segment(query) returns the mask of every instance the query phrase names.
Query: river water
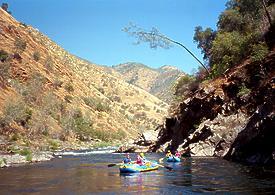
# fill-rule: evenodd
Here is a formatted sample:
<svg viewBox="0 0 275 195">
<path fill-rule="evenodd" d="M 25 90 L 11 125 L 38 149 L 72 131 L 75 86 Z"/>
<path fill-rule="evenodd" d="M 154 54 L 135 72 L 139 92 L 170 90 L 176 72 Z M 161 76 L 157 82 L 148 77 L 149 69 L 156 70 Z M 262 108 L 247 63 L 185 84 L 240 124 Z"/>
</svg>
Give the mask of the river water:
<svg viewBox="0 0 275 195">
<path fill-rule="evenodd" d="M 124 154 L 118 154 L 84 151 L 86 152 L 67 153 L 63 154 L 61 158 L 56 158 L 51 161 L 0 169 L 0 194 L 93 194 L 191 194 L 195 194 L 205 192 L 211 193 L 256 194 L 271 194 L 275 192 L 275 169 L 269 168 L 246 166 L 230 162 L 216 158 L 194 157 L 184 159 L 181 163 L 165 164 L 173 167 L 172 172 L 163 167 L 156 171 L 132 174 L 127 174 L 121 175 L 117 167 L 107 167 L 108 164 L 120 162 Z M 156 154 L 146 154 L 147 158 L 151 160 L 157 160 L 164 156 L 161 154 Z M 135 158 L 134 154 L 131 154 L 131 158 Z"/>
</svg>

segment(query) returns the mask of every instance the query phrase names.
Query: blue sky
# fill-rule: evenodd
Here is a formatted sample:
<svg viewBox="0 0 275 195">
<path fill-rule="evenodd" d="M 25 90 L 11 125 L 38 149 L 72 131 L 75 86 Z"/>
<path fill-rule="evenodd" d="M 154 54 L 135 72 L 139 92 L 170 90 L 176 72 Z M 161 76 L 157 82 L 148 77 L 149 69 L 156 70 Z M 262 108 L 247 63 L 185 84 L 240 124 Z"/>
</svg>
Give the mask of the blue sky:
<svg viewBox="0 0 275 195">
<path fill-rule="evenodd" d="M 190 74 L 193 69 L 198 67 L 198 63 L 183 49 L 176 46 L 168 50 L 159 48 L 157 49 L 150 49 L 148 44 L 134 45 L 134 38 L 120 30 L 130 22 L 132 22 L 143 28 L 148 29 L 155 27 L 159 29 L 162 33 L 173 39 L 182 43 L 197 55 L 199 59 L 202 59 L 202 55 L 193 40 L 194 30 L 195 26 L 210 27 L 215 29 L 219 14 L 225 9 L 226 0 L 81 0 L 77 1 L 73 0 L 6 0 L 1 2 L 7 2 L 9 5 L 9 9 L 17 20 L 33 26 L 38 29 L 71 53 L 95 63 L 109 66 L 127 62 L 140 62 L 152 67 L 157 68 L 163 65 L 173 65 Z"/>
</svg>

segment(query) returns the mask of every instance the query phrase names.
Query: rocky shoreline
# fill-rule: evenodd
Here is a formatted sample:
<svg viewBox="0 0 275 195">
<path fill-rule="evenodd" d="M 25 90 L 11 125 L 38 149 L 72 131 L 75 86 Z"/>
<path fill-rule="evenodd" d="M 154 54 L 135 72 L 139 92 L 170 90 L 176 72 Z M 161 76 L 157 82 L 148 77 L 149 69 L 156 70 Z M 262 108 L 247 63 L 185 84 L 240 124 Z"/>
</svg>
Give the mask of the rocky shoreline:
<svg viewBox="0 0 275 195">
<path fill-rule="evenodd" d="M 14 166 L 28 163 L 32 163 L 44 161 L 48 161 L 54 158 L 55 158 L 55 156 L 53 152 L 47 151 L 39 151 L 41 152 L 36 152 L 31 155 L 31 159 L 28 159 L 28 156 L 17 154 L 7 154 L 9 153 L 4 154 L 0 154 L 0 168 L 2 168 Z"/>
<path fill-rule="evenodd" d="M 0 150 L 0 168 L 13 167 L 13 166 L 24 165 L 29 163 L 33 163 L 52 160 L 52 159 L 57 158 L 62 158 L 62 154 L 65 152 L 78 151 L 90 150 L 94 150 L 100 148 L 104 148 L 112 145 L 112 143 L 108 143 L 96 141 L 92 141 L 88 142 L 84 142 L 78 143 L 73 142 L 71 143 L 65 142 L 60 145 L 55 149 L 44 150 L 40 150 L 32 148 L 20 146 L 21 145 L 14 146 L 15 150 L 10 150 L 12 151 L 6 150 Z"/>
</svg>

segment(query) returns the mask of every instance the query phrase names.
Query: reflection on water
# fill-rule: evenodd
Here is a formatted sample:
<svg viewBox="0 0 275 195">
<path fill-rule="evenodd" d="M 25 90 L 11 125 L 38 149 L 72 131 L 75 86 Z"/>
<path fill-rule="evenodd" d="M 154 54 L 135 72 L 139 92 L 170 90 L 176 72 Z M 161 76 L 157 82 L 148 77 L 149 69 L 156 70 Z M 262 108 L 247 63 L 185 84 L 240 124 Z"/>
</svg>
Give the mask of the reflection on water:
<svg viewBox="0 0 275 195">
<path fill-rule="evenodd" d="M 176 178 L 172 180 L 171 179 L 171 183 L 178 186 L 192 186 L 192 159 L 190 158 L 186 158 L 181 162 L 172 164 L 174 169 L 173 176 Z"/>
<path fill-rule="evenodd" d="M 166 165 L 173 167 L 172 171 L 162 168 L 156 171 L 143 173 L 127 174 L 120 174 L 117 167 L 107 167 L 107 164 L 120 162 L 123 157 L 123 154 L 106 154 L 90 153 L 86 155 L 67 155 L 60 159 L 55 159 L 51 161 L 37 164 L 4 169 L 0 169 L 0 194 L 88 194 L 92 193 L 115 194 L 126 194 L 131 193 L 144 194 L 168 194 L 212 192 L 219 192 L 224 193 L 228 192 L 243 193 L 271 193 L 275 191 L 275 179 L 274 168 L 249 167 L 229 162 L 215 158 L 187 158 L 179 163 L 171 163 Z M 160 154 L 148 154 L 146 157 L 152 160 L 157 160 L 163 156 Z M 131 154 L 132 160 L 135 155 Z"/>
</svg>

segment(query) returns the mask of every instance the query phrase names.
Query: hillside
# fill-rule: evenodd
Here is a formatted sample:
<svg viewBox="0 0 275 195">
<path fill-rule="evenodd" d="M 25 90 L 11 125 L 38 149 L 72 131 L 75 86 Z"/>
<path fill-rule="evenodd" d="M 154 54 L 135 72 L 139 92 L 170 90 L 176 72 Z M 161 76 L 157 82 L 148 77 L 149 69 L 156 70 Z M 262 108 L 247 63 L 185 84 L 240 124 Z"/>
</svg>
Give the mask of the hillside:
<svg viewBox="0 0 275 195">
<path fill-rule="evenodd" d="M 135 137 L 139 132 L 149 129 L 153 129 L 161 122 L 167 111 L 167 104 L 145 91 L 124 81 L 117 77 L 105 71 L 105 68 L 96 65 L 70 54 L 36 29 L 15 20 L 11 15 L 0 9 L 0 53 L 1 57 L 0 68 L 0 141 L 0 150 L 11 150 L 19 145 L 39 149 L 66 147 L 72 148 L 75 143 L 88 147 L 86 141 L 112 141 Z"/>
<path fill-rule="evenodd" d="M 143 64 L 137 63 L 125 63 L 114 66 L 113 65 L 113 69 L 123 75 L 124 80 L 129 83 L 137 86 L 143 89 L 161 99 L 166 102 L 170 102 L 173 98 L 173 89 L 172 89 L 174 84 L 177 79 L 186 74 L 181 71 L 175 67 L 171 66 L 163 66 L 157 69 L 151 68 Z"/>
</svg>

